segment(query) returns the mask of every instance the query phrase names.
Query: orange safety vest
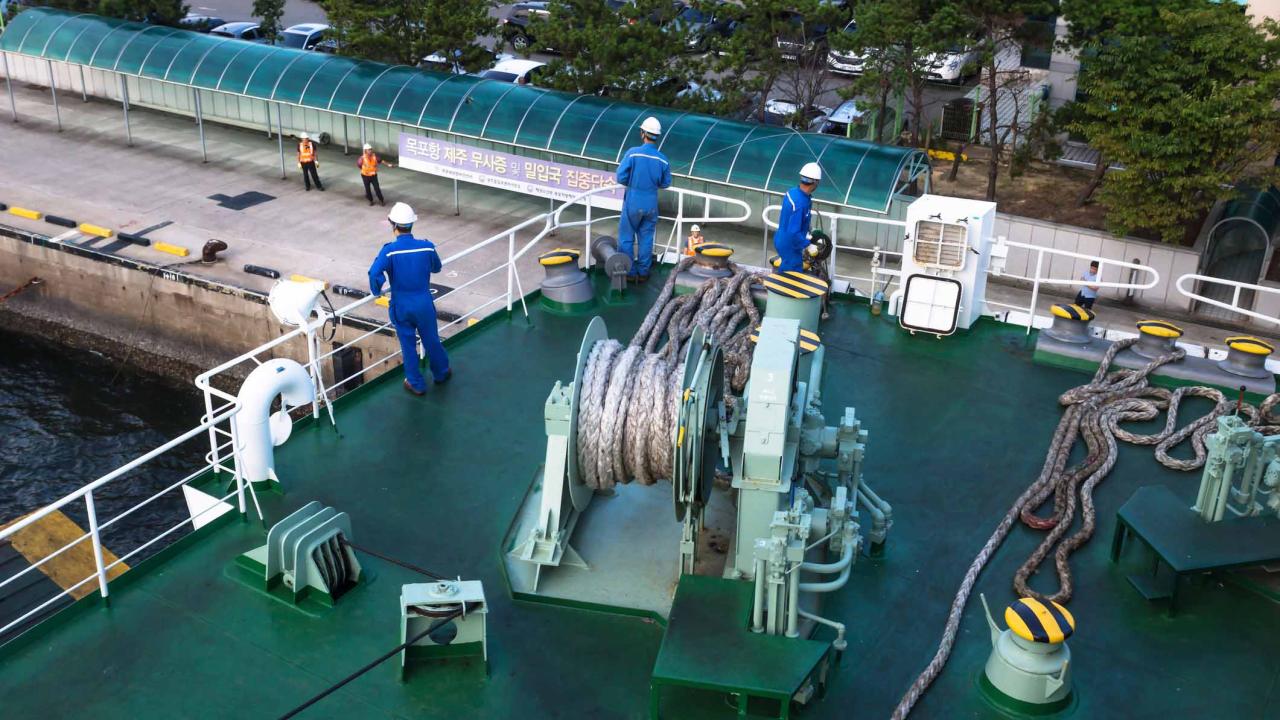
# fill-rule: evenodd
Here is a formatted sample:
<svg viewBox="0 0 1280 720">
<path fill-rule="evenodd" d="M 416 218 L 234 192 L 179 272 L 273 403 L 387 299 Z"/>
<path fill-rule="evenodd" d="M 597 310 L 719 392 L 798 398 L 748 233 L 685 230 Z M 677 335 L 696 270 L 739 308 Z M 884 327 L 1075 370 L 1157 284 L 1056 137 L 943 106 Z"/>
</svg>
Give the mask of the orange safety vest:
<svg viewBox="0 0 1280 720">
<path fill-rule="evenodd" d="M 358 162 L 358 165 L 362 176 L 376 176 L 379 160 L 375 153 L 370 152 L 361 156 Z"/>
<path fill-rule="evenodd" d="M 684 255 L 692 256 L 696 254 L 695 249 L 706 242 L 705 237 L 695 240 L 693 235 L 690 235 L 687 241 L 687 247 Z"/>
<path fill-rule="evenodd" d="M 298 148 L 298 161 L 301 163 L 309 163 L 315 161 L 315 150 L 312 141 L 300 141 Z"/>
</svg>

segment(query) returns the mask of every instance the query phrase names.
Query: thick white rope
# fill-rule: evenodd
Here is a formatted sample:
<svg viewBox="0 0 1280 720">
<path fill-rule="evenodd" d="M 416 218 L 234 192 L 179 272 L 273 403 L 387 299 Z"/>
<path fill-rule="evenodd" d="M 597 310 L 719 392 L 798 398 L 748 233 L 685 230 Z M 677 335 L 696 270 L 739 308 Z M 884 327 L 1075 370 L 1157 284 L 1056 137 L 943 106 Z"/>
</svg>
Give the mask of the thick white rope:
<svg viewBox="0 0 1280 720">
<path fill-rule="evenodd" d="M 727 394 L 744 389 L 753 346 L 748 337 L 761 320 L 751 295 L 751 284 L 755 276 L 731 264 L 731 276 L 705 281 L 693 294 L 674 295 L 676 276 L 694 262 L 686 258 L 675 267 L 638 330 L 626 347 L 614 339 L 597 342 L 590 350 L 583 377 L 577 431 L 578 459 L 583 482 L 594 489 L 608 489 L 633 480 L 646 485 L 672 477 L 672 433 L 675 426 L 685 350 L 695 328 L 700 328 L 725 351 Z"/>
</svg>

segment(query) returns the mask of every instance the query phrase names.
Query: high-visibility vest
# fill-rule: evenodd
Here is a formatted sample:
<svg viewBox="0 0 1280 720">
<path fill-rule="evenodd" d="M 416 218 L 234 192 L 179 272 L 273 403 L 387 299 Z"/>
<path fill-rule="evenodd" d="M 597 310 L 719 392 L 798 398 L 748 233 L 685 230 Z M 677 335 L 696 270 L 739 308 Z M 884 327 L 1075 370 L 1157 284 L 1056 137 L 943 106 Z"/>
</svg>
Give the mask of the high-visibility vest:
<svg viewBox="0 0 1280 720">
<path fill-rule="evenodd" d="M 376 176 L 379 161 L 377 155 L 371 152 L 362 155 L 359 160 L 358 164 L 362 176 Z"/>
<path fill-rule="evenodd" d="M 684 255 L 692 256 L 696 254 L 695 249 L 706 242 L 704 237 L 700 236 L 695 240 L 695 236 L 689 235 L 687 242 L 687 247 Z"/>
<path fill-rule="evenodd" d="M 313 143 L 310 140 L 299 142 L 298 151 L 298 161 L 301 163 L 315 162 L 315 151 Z"/>
</svg>

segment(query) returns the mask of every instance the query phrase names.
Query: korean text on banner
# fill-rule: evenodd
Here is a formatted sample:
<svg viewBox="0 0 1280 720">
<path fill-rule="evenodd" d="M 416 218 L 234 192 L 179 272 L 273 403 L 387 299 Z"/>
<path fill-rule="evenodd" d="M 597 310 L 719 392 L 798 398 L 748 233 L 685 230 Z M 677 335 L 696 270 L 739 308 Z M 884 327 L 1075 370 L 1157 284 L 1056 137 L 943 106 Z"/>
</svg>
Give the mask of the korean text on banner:
<svg viewBox="0 0 1280 720">
<path fill-rule="evenodd" d="M 567 200 L 583 192 L 616 183 L 611 171 L 587 168 L 520 156 L 493 150 L 476 148 L 433 138 L 402 132 L 399 137 L 399 151 L 400 165 L 405 168 L 476 184 L 557 200 Z M 623 188 L 595 195 L 589 199 L 594 207 L 618 210 L 622 208 Z"/>
</svg>

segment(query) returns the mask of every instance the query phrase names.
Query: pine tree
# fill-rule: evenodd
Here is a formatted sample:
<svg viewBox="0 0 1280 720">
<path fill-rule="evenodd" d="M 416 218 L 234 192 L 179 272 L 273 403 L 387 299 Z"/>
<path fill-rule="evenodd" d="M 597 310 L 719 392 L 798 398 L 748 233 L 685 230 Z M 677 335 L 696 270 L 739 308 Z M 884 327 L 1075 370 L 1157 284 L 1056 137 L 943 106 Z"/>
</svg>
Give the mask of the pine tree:
<svg viewBox="0 0 1280 720">
<path fill-rule="evenodd" d="M 467 71 L 480 70 L 492 62 L 493 53 L 480 44 L 480 39 L 495 33 L 496 21 L 488 15 L 489 3 L 484 0 L 322 0 L 320 5 L 326 12 L 335 30 L 340 53 L 361 58 L 415 66 L 425 57 L 436 52 L 452 58 Z"/>
<path fill-rule="evenodd" d="M 254 0 L 252 14 L 260 20 L 260 34 L 272 43 L 276 42 L 283 28 L 281 20 L 284 13 L 285 0 Z"/>
</svg>

